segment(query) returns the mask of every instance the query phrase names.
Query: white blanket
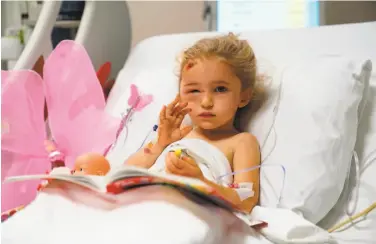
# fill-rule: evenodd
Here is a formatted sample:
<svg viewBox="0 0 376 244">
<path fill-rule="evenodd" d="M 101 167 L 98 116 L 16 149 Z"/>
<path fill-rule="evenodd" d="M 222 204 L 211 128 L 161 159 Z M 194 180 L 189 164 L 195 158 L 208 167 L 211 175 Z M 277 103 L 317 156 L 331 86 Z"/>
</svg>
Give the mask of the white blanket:
<svg viewBox="0 0 376 244">
<path fill-rule="evenodd" d="M 103 204 L 97 204 L 95 208 L 83 199 L 77 199 L 77 195 L 88 197 L 82 189 L 71 186 L 67 189 L 47 189 L 45 193 L 41 193 L 35 201 L 22 211 L 13 216 L 2 225 L 2 243 L 9 244 L 87 244 L 98 243 L 125 244 L 155 243 L 166 244 L 180 244 L 201 243 L 205 244 L 236 243 L 243 244 L 245 237 L 249 236 L 258 241 L 253 243 L 266 244 L 270 242 L 250 228 L 245 228 L 247 235 L 242 232 L 243 223 L 226 211 L 213 207 L 204 207 L 176 196 L 169 187 L 146 187 L 120 196 L 123 206 L 112 210 L 109 203 L 104 205 L 104 201 L 99 199 Z M 229 241 L 229 237 L 238 239 L 238 242 Z"/>
<path fill-rule="evenodd" d="M 235 244 L 308 243 L 333 243 L 328 234 L 288 210 L 257 207 L 253 212 L 254 217 L 263 219 L 269 223 L 269 227 L 263 229 L 261 234 L 246 226 L 229 212 L 215 207 L 201 206 L 177 197 L 172 193 L 173 189 L 158 187 L 147 187 L 121 195 L 117 203 L 123 206 L 119 208 L 112 208 L 111 204 L 101 199 L 96 198 L 95 206 L 89 202 L 93 201 L 82 188 L 71 186 L 64 189 L 47 189 L 45 193 L 41 193 L 32 204 L 2 224 L 2 243 L 7 244 L 86 244 L 101 243 L 124 244 L 156 243 L 167 244 L 226 244 L 230 243 Z"/>
<path fill-rule="evenodd" d="M 231 213 L 217 207 L 205 205 L 200 205 L 183 197 L 176 190 L 162 186 L 153 186 L 138 188 L 116 196 L 103 196 L 73 184 L 67 183 L 59 188 L 48 188 L 38 196 L 34 202 L 2 224 L 2 241 L 6 244 L 79 244 L 108 243 L 115 244 L 119 243 L 136 244 L 150 243 L 173 244 L 238 244 L 298 243 L 305 244 L 315 243 L 320 244 L 333 243 L 328 233 L 305 220 L 290 210 L 256 207 L 251 214 L 251 219 L 262 220 L 270 224 L 259 233 L 247 226 Z M 214 178 L 229 172 L 230 168 L 227 159 L 219 150 L 203 141 L 190 140 L 183 141 L 186 148 L 193 142 L 200 145 L 201 150 L 195 152 L 201 159 L 200 166 L 208 177 L 212 174 L 208 171 L 216 172 Z M 163 155 L 157 162 L 154 170 L 164 169 Z M 206 165 L 203 161 L 211 161 L 210 165 Z"/>
</svg>

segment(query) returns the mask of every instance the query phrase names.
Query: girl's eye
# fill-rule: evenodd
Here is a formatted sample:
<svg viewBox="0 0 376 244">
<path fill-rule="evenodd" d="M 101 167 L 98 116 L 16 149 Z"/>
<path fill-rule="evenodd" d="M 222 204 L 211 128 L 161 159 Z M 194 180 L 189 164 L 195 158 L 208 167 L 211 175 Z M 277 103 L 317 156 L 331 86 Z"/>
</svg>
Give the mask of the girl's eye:
<svg viewBox="0 0 376 244">
<path fill-rule="evenodd" d="M 223 86 L 220 86 L 215 88 L 215 92 L 224 93 L 222 92 L 226 92 L 229 90 L 227 88 Z"/>
<path fill-rule="evenodd" d="M 194 90 L 190 90 L 189 93 L 198 93 L 200 91 L 196 89 L 192 89 Z"/>
</svg>

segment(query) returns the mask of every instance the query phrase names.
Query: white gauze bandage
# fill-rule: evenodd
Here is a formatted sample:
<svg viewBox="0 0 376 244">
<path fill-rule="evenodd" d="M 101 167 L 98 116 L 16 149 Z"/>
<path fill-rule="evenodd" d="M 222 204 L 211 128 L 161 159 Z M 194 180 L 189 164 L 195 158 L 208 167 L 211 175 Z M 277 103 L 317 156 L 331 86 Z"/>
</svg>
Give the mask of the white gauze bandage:
<svg viewBox="0 0 376 244">
<path fill-rule="evenodd" d="M 253 190 L 253 183 L 249 182 L 240 182 L 242 183 L 237 183 L 229 184 L 228 187 L 234 190 L 238 195 L 241 201 L 242 201 L 249 198 L 254 196 L 255 194 L 255 192 Z"/>
</svg>

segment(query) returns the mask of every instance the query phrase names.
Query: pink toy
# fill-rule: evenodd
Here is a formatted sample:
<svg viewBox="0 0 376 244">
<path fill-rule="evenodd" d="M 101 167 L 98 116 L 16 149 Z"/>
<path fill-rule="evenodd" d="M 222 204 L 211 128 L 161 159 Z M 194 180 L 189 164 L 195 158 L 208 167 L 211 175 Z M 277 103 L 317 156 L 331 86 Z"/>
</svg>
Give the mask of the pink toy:
<svg viewBox="0 0 376 244">
<path fill-rule="evenodd" d="M 2 123 L 1 154 L 2 160 L 1 164 L 2 170 L 1 181 L 10 176 L 36 174 L 43 174 L 51 169 L 49 154 L 44 145 L 47 138 L 46 127 L 44 120 L 44 105 L 46 100 L 48 111 L 48 122 L 57 151 L 64 155 L 65 165 L 72 168 L 77 157 L 86 153 L 97 153 L 102 154 L 105 149 L 114 142 L 120 121 L 104 113 L 105 100 L 101 86 L 89 57 L 84 48 L 73 41 L 63 41 L 58 45 L 45 62 L 43 79 L 35 72 L 30 70 L 8 71 L 2 71 Z M 25 181 L 14 183 L 7 183 L 2 185 L 2 212 L 29 203 L 36 197 L 39 181 Z"/>
<path fill-rule="evenodd" d="M 149 94 L 150 95 L 142 94 L 140 93 L 137 86 L 131 83 L 130 88 L 130 96 L 128 99 L 128 106 L 129 106 L 125 114 L 122 118 L 119 128 L 116 134 L 116 138 L 118 138 L 123 130 L 124 129 L 126 129 L 126 133 L 128 133 L 128 129 L 127 124 L 132 120 L 132 116 L 134 112 L 139 112 L 141 111 L 148 105 L 153 101 L 153 96 Z M 107 154 L 115 144 L 114 142 L 112 145 L 107 148 L 104 154 L 104 155 L 108 155 Z M 127 138 L 127 134 L 126 134 L 126 138 Z"/>
<path fill-rule="evenodd" d="M 131 92 L 130 96 L 128 100 L 128 105 L 136 111 L 140 111 L 145 107 L 152 102 L 153 98 L 152 95 L 140 94 L 136 85 L 132 84 L 131 84 L 130 88 Z"/>
</svg>

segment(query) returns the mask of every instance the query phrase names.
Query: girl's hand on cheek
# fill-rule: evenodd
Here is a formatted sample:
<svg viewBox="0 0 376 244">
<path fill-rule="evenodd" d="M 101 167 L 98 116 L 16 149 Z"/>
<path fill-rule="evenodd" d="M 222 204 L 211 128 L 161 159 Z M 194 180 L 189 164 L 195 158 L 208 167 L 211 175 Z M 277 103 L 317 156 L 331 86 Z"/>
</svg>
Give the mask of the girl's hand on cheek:
<svg viewBox="0 0 376 244">
<path fill-rule="evenodd" d="M 181 97 L 177 96 L 174 101 L 167 106 L 163 107 L 160 113 L 159 119 L 158 136 L 158 140 L 157 142 L 160 146 L 165 147 L 176 141 L 180 140 L 186 136 L 192 129 L 192 126 L 187 126 L 181 129 L 181 125 L 184 118 L 191 110 L 187 107 L 188 103 L 179 103 Z"/>
<path fill-rule="evenodd" d="M 178 158 L 175 154 L 174 152 L 171 152 L 167 154 L 166 161 L 166 169 L 167 173 L 189 177 L 200 179 L 204 178 L 203 174 L 201 170 L 198 166 L 194 159 L 184 156 L 182 158 Z"/>
</svg>

